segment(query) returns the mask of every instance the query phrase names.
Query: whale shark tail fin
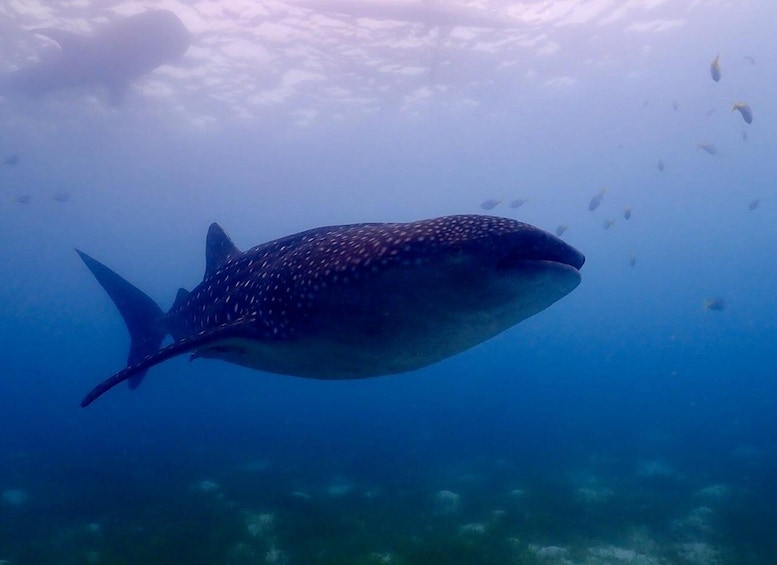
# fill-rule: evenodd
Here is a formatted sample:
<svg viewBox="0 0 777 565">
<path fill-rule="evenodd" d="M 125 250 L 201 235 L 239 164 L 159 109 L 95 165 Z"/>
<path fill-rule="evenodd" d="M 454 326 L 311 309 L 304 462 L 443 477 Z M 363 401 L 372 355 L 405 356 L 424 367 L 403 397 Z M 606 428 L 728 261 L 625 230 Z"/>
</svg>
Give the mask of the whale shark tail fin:
<svg viewBox="0 0 777 565">
<path fill-rule="evenodd" d="M 168 333 L 164 326 L 164 313 L 152 299 L 112 270 L 83 252 L 76 250 L 83 261 L 110 297 L 121 314 L 130 334 L 131 342 L 128 360 L 128 366 L 135 365 L 145 358 L 154 354 L 160 349 L 163 340 Z M 128 381 L 130 389 L 136 389 L 140 384 L 146 371 L 141 371 L 134 374 Z"/>
</svg>

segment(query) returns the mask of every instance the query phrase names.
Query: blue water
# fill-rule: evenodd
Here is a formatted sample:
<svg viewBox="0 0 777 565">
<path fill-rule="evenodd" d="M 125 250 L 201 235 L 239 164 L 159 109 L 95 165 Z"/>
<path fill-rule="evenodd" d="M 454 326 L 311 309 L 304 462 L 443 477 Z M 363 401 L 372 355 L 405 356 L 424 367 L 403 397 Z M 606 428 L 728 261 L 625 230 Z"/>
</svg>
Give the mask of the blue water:
<svg viewBox="0 0 777 565">
<path fill-rule="evenodd" d="M 100 87 L 67 89 L 36 97 L 0 97 L 0 160 L 16 154 L 19 162 L 0 165 L 0 375 L 0 563 L 153 563 L 683 565 L 773 564 L 777 550 L 777 422 L 774 348 L 777 343 L 775 161 L 774 43 L 768 2 L 549 2 L 319 2 L 169 4 L 194 35 L 184 59 L 136 79 L 121 104 L 111 106 Z M 137 392 L 118 387 L 84 410 L 78 404 L 88 389 L 124 366 L 129 340 L 119 313 L 74 252 L 76 247 L 106 263 L 168 309 L 179 287 L 192 288 L 202 279 L 206 227 L 217 220 L 241 248 L 317 226 L 368 221 L 407 221 L 458 213 L 488 213 L 513 217 L 551 231 L 565 223 L 564 239 L 587 255 L 581 286 L 553 306 L 468 352 L 413 373 L 359 381 L 320 382 L 254 372 L 218 361 L 175 359 L 153 368 Z M 44 8 L 0 5 L 0 72 L 24 67 L 52 45 L 27 30 L 55 26 L 82 34 L 112 18 L 139 12 L 143 2 L 87 8 L 53 1 Z M 736 100 L 749 102 L 755 118 L 750 126 L 730 107 Z M 714 83 L 708 66 L 719 52 L 723 78 Z M 590 212 L 587 204 L 605 186 L 602 206 Z M 479 207 L 486 199 L 504 199 L 489 213 Z M 696 148 L 702 141 L 716 144 L 715 156 Z M 713 298 L 725 299 L 722 311 L 704 307 Z M 528 199 L 520 209 L 507 206 L 516 197 Z"/>
</svg>

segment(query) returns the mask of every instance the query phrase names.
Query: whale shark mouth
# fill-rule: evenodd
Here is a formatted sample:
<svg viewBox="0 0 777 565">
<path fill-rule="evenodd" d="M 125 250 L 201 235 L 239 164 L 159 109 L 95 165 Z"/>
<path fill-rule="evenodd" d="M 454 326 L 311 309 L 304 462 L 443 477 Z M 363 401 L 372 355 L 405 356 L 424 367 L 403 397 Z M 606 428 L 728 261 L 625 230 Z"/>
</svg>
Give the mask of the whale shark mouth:
<svg viewBox="0 0 777 565">
<path fill-rule="evenodd" d="M 497 269 L 501 270 L 515 268 L 528 263 L 541 262 L 555 263 L 568 266 L 577 270 L 581 269 L 585 261 L 584 255 L 576 249 L 555 236 L 542 232 L 530 234 L 527 238 L 498 261 Z"/>
</svg>

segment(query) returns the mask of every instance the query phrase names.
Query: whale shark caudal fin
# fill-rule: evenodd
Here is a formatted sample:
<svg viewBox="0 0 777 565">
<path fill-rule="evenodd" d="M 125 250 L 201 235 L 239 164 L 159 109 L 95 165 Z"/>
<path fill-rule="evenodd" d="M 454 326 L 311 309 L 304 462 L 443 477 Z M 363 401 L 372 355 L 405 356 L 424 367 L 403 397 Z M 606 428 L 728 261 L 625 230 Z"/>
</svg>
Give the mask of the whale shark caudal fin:
<svg viewBox="0 0 777 565">
<path fill-rule="evenodd" d="M 76 250 L 83 261 L 110 297 L 121 314 L 129 331 L 131 339 L 130 349 L 127 363 L 130 367 L 138 364 L 149 356 L 159 351 L 164 338 L 168 333 L 163 326 L 164 313 L 151 298 L 107 267 L 83 252 Z M 146 372 L 146 369 L 136 371 L 126 379 L 131 389 L 137 388 L 141 382 Z"/>
</svg>

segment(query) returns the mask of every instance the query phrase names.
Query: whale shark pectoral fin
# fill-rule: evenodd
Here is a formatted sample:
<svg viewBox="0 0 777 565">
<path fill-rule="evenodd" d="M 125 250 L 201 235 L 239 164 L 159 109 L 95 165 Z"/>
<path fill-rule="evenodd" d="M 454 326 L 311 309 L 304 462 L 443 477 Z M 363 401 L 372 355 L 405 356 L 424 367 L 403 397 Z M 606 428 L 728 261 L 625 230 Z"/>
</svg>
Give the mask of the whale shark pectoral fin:
<svg viewBox="0 0 777 565">
<path fill-rule="evenodd" d="M 200 358 L 223 358 L 230 355 L 245 355 L 248 353 L 245 347 L 243 347 L 231 344 L 219 344 L 209 346 L 206 348 L 200 348 L 191 354 L 189 360 L 190 362 Z"/>
<path fill-rule="evenodd" d="M 38 28 L 30 30 L 32 33 L 44 36 L 52 40 L 57 43 L 63 52 L 69 52 L 79 48 L 79 46 L 83 45 L 84 40 L 81 36 L 69 31 L 52 28 Z"/>
<path fill-rule="evenodd" d="M 222 340 L 241 336 L 246 333 L 245 327 L 256 322 L 255 318 L 241 320 L 202 332 L 194 336 L 182 339 L 177 342 L 165 347 L 116 373 L 92 389 L 81 402 L 81 407 L 85 407 L 112 388 L 140 373 L 144 373 L 150 368 L 174 357 L 206 347 Z"/>
</svg>

